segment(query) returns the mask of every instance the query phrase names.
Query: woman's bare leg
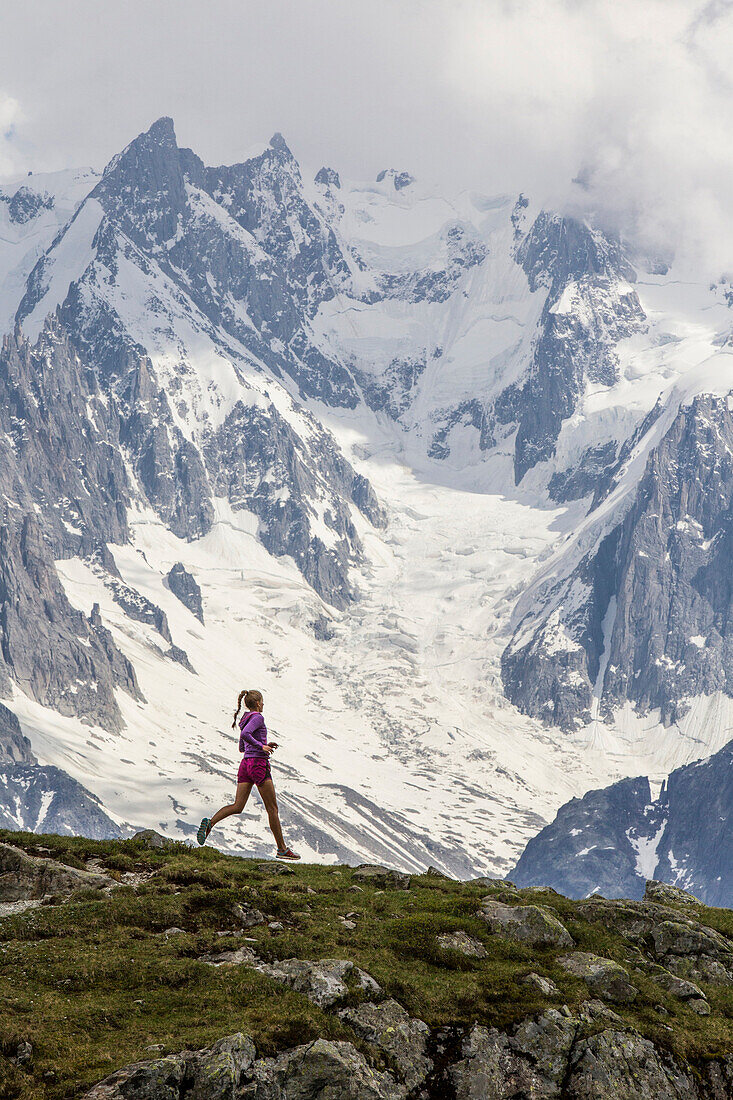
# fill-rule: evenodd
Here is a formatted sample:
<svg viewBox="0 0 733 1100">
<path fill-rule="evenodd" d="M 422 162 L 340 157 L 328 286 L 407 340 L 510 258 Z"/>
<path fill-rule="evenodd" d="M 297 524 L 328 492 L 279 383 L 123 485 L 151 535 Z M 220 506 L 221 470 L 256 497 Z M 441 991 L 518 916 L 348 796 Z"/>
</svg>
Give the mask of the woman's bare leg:
<svg viewBox="0 0 733 1100">
<path fill-rule="evenodd" d="M 263 801 L 268 817 L 269 825 L 277 844 L 278 850 L 283 851 L 285 846 L 279 815 L 277 801 L 274 784 L 271 778 L 269 778 L 259 785 L 258 790 Z"/>
<path fill-rule="evenodd" d="M 237 783 L 235 801 L 231 804 L 223 807 L 217 811 L 211 819 L 209 825 L 209 832 L 218 823 L 222 820 L 228 817 L 242 812 L 247 802 L 253 786 L 251 782 Z"/>
</svg>

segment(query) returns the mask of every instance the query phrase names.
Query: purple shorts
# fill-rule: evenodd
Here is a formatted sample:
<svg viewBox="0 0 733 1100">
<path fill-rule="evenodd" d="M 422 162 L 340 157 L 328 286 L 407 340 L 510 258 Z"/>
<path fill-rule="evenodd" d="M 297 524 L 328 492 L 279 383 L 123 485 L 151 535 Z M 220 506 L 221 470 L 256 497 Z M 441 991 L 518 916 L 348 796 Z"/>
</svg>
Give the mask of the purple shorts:
<svg viewBox="0 0 733 1100">
<path fill-rule="evenodd" d="M 239 767 L 237 779 L 238 783 L 251 783 L 258 786 L 271 777 L 271 772 L 269 759 L 258 757 L 244 757 L 241 762 Z"/>
</svg>

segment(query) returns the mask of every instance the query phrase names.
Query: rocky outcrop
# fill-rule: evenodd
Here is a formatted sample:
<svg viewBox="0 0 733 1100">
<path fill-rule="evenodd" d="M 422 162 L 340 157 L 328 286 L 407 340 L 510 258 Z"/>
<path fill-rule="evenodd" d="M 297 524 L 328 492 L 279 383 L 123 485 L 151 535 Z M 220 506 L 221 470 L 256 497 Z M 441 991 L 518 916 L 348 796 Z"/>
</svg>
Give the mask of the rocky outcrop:
<svg viewBox="0 0 733 1100">
<path fill-rule="evenodd" d="M 429 1028 L 423 1021 L 411 1018 L 397 1001 L 391 999 L 377 1004 L 365 1003 L 353 1008 L 343 1009 L 339 1014 L 357 1033 L 363 1040 L 383 1052 L 394 1065 L 400 1078 L 409 1091 L 421 1086 L 432 1069 L 432 1063 L 428 1055 Z"/>
<path fill-rule="evenodd" d="M 250 1097 L 254 1100 L 326 1100 L 331 1097 L 346 1100 L 400 1100 L 405 1094 L 390 1074 L 375 1071 L 351 1043 L 320 1039 L 272 1058 L 258 1058 L 252 1040 L 242 1035 L 234 1035 L 221 1040 L 211 1048 L 196 1052 L 188 1052 L 128 1067 L 110 1076 L 86 1094 L 85 1100 L 170 1100 L 186 1095 L 193 1100 L 228 1100 L 233 1097 Z"/>
<path fill-rule="evenodd" d="M 353 873 L 353 880 L 364 885 L 370 885 L 382 889 L 388 888 L 405 890 L 410 888 L 411 877 L 405 873 L 380 865 L 363 864 L 356 867 Z"/>
<path fill-rule="evenodd" d="M 662 905 L 667 904 L 692 906 L 701 904 L 701 901 L 690 892 L 657 880 L 648 880 L 645 887 L 644 900 L 656 902 Z"/>
<path fill-rule="evenodd" d="M 372 977 L 347 960 L 339 959 L 323 959 L 319 961 L 312 961 L 296 959 L 286 959 L 272 964 L 259 964 L 256 968 L 263 973 L 294 990 L 303 994 L 320 1007 L 330 1007 L 348 995 L 350 982 L 357 988 L 373 996 L 381 991 Z"/>
<path fill-rule="evenodd" d="M 111 880 L 106 876 L 66 866 L 54 860 L 28 856 L 20 849 L 0 842 L 0 903 L 40 899 L 48 895 L 69 894 L 81 889 L 90 888 L 100 889 L 111 885 Z"/>
<path fill-rule="evenodd" d="M 598 1017 L 590 1011 L 577 1018 L 551 1010 L 520 1025 L 512 1034 L 477 1025 L 463 1039 L 458 1059 L 430 1081 L 429 1092 L 420 1092 L 426 1077 L 420 1055 L 390 1035 L 384 1048 L 378 1041 L 383 1033 L 378 1022 L 366 1028 L 364 1040 L 389 1057 L 396 1071 L 377 1070 L 351 1042 L 320 1039 L 271 1057 L 259 1057 L 253 1040 L 243 1034 L 231 1035 L 201 1051 L 186 1051 L 119 1069 L 86 1093 L 84 1100 L 168 1100 L 185 1096 L 198 1100 L 225 1100 L 244 1096 L 257 1100 L 407 1100 L 407 1096 L 454 1096 L 456 1100 L 657 1100 L 727 1100 L 733 1076 L 731 1060 L 710 1062 L 698 1077 L 679 1066 L 674 1059 L 636 1032 L 605 1028 L 584 1038 L 582 1028 Z"/>
<path fill-rule="evenodd" d="M 488 954 L 483 944 L 463 931 L 442 934 L 437 937 L 437 944 L 445 950 L 455 951 L 467 957 L 480 958 L 485 958 Z"/>
<path fill-rule="evenodd" d="M 178 562 L 168 572 L 165 579 L 170 590 L 191 613 L 203 624 L 204 620 L 201 589 L 192 574 L 185 569 L 183 563 Z"/>
<path fill-rule="evenodd" d="M 570 1100 L 607 1100 L 611 1098 L 634 1097 L 640 1100 L 697 1100 L 699 1093 L 691 1076 L 685 1073 L 649 1041 L 637 1035 L 616 1031 L 604 1031 L 581 1042 L 573 1055 L 566 1094 Z"/>
<path fill-rule="evenodd" d="M 515 941 L 537 947 L 573 947 L 574 942 L 568 931 L 552 910 L 534 905 L 506 905 L 490 897 L 484 897 L 477 915 L 494 933 Z"/>
<path fill-rule="evenodd" d="M 643 898 L 656 903 L 692 906 L 699 899 L 709 905 L 733 905 L 733 852 L 730 823 L 733 807 L 733 741 L 707 760 L 687 765 L 672 772 L 656 799 L 652 798 L 647 777 L 625 780 L 566 803 L 558 812 L 555 820 L 529 842 L 510 876 L 521 886 L 549 885 L 570 897 L 584 897 L 596 891 L 606 897 Z M 652 875 L 660 881 L 646 881 Z"/>
<path fill-rule="evenodd" d="M 585 981 L 590 991 L 602 1000 L 620 1004 L 628 1004 L 634 1001 L 637 995 L 637 989 L 630 983 L 628 972 L 616 962 L 587 952 L 573 952 L 572 954 L 558 958 L 558 963 L 569 973 Z"/>
</svg>

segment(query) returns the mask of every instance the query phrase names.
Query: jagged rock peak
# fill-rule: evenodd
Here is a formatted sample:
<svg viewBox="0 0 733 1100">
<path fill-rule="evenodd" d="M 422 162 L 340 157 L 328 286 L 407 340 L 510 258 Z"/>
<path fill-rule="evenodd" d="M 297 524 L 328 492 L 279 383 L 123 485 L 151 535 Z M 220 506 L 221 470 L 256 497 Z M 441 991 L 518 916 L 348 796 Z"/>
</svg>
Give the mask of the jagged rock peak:
<svg viewBox="0 0 733 1100">
<path fill-rule="evenodd" d="M 271 149 L 277 153 L 283 159 L 294 160 L 295 159 L 281 132 L 275 132 L 271 138 L 269 144 Z"/>
<path fill-rule="evenodd" d="M 178 149 L 173 120 L 167 116 L 163 116 L 155 121 L 149 128 L 139 134 L 111 159 L 104 171 L 101 183 L 110 175 L 115 174 L 121 166 L 126 164 L 139 168 L 147 158 L 157 155 L 162 151 L 178 153 Z"/>
<path fill-rule="evenodd" d="M 409 186 L 415 182 L 415 178 L 405 170 L 400 172 L 391 168 L 389 169 L 384 169 L 377 174 L 376 181 L 382 183 L 385 179 L 391 181 L 395 190 L 401 190 Z"/>
<path fill-rule="evenodd" d="M 636 281 L 636 272 L 626 257 L 619 242 L 590 227 L 579 219 L 541 210 L 517 250 L 516 258 L 525 271 L 532 292 L 542 286 L 550 286 L 556 291 L 570 279 L 585 276 L 598 276 L 610 278 L 624 278 L 631 282 Z"/>
<path fill-rule="evenodd" d="M 333 187 L 337 189 L 341 189 L 341 183 L 339 174 L 336 170 L 329 167 L 323 166 L 315 176 L 315 182 L 327 187 Z"/>
</svg>

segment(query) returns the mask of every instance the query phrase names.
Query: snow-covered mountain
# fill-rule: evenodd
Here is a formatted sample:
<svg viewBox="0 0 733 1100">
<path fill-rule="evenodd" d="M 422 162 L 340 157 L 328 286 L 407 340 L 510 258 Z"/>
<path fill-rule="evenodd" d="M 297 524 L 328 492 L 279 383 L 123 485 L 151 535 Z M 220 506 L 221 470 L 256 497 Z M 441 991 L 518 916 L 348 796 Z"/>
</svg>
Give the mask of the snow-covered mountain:
<svg viewBox="0 0 733 1100">
<path fill-rule="evenodd" d="M 705 282 L 634 255 L 592 223 L 535 207 L 527 196 L 442 195 L 401 170 L 386 169 L 373 184 L 348 183 L 329 167 L 308 178 L 280 135 L 240 165 L 211 167 L 177 144 L 172 121 L 161 118 L 97 175 L 87 170 L 0 184 L 3 347 L 0 357 L 0 690 L 43 764 L 62 768 L 96 795 L 114 820 L 189 836 L 204 811 L 230 794 L 236 746 L 230 717 L 239 688 L 260 687 L 279 743 L 275 769 L 291 841 L 319 859 L 379 859 L 410 868 L 433 863 L 457 874 L 507 871 L 524 844 L 568 798 L 626 775 L 662 775 L 723 745 L 731 721 L 730 515 L 733 369 L 728 282 Z M 270 851 L 262 813 L 255 803 L 220 834 L 233 850 Z"/>
</svg>

